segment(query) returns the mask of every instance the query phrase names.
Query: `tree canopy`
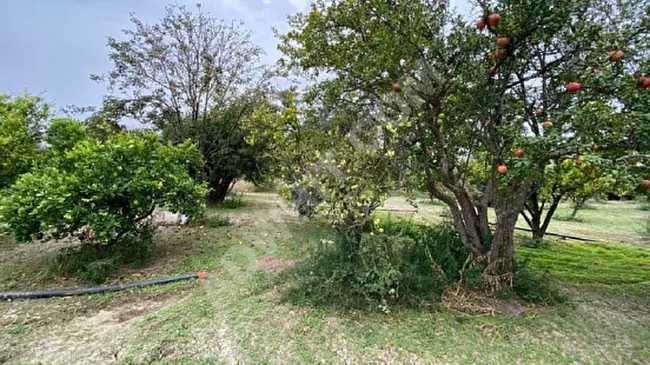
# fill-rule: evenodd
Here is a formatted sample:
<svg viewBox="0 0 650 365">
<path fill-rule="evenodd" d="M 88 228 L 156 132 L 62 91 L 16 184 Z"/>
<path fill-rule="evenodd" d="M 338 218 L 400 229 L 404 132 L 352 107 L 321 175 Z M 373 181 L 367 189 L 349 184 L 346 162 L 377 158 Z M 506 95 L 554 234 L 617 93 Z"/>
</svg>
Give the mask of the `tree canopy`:
<svg viewBox="0 0 650 365">
<path fill-rule="evenodd" d="M 484 266 L 487 282 L 497 287 L 510 281 L 516 266 L 513 238 L 514 225 L 530 194 L 535 191 L 550 161 L 573 160 L 588 152 L 624 154 L 643 148 L 648 130 L 645 112 L 648 94 L 641 80 L 648 65 L 649 21 L 648 2 L 589 0 L 575 2 L 528 0 L 479 1 L 476 8 L 482 15 L 477 23 L 469 23 L 450 9 L 446 1 L 417 1 L 401 2 L 376 0 L 368 1 L 314 1 L 309 12 L 290 17 L 291 30 L 281 36 L 284 65 L 295 71 L 318 76 L 301 98 L 304 121 L 315 115 L 325 133 L 350 141 L 360 132 L 389 148 L 395 182 L 404 187 L 424 187 L 430 195 L 446 203 L 465 248 Z M 488 173 L 485 179 L 472 181 L 470 170 L 476 163 L 482 164 Z M 494 231 L 489 228 L 488 206 L 493 206 L 497 217 Z"/>
<path fill-rule="evenodd" d="M 12 97 L 8 95 L 0 95 L 0 189 L 8 187 L 22 174 L 30 170 L 37 160 L 44 124 L 49 115 L 49 106 L 38 96 L 27 95 Z"/>
<path fill-rule="evenodd" d="M 125 41 L 109 37 L 110 58 L 113 63 L 113 70 L 104 75 L 94 75 L 93 80 L 108 82 L 110 94 L 105 98 L 105 107 L 112 114 L 129 115 L 141 121 L 150 123 L 173 141 L 191 139 L 204 156 L 205 169 L 201 175 L 209 184 L 211 201 L 222 202 L 233 180 L 244 177 L 256 181 L 267 170 L 261 144 L 253 148 L 244 141 L 245 134 L 240 126 L 258 102 L 264 99 L 269 88 L 269 71 L 259 62 L 263 50 L 252 42 L 251 33 L 239 22 L 224 22 L 201 10 L 200 4 L 194 13 L 183 6 L 169 5 L 165 15 L 157 23 L 149 25 L 132 15 L 131 20 L 133 28 L 123 30 Z"/>
<path fill-rule="evenodd" d="M 137 231 L 139 222 L 150 217 L 155 207 L 161 207 L 193 217 L 201 215 L 206 189 L 192 178 L 192 170 L 201 169 L 201 155 L 189 141 L 174 146 L 169 143 L 164 143 L 154 133 L 118 133 L 104 141 L 91 138 L 80 138 L 73 146 L 68 146 L 68 134 L 58 133 L 64 124 L 67 130 L 73 130 L 71 123 L 54 123 L 48 138 L 55 152 L 48 161 L 32 171 L 24 174 L 8 189 L 4 192 L 0 201 L 0 217 L 7 225 L 6 230 L 20 241 L 28 241 L 37 237 L 52 237 L 56 239 L 71 236 L 80 236 L 82 240 L 108 245 L 116 244 L 123 235 Z M 84 129 L 77 125 L 73 134 L 77 135 Z M 65 151 L 60 150 L 61 146 L 67 146 Z"/>
</svg>

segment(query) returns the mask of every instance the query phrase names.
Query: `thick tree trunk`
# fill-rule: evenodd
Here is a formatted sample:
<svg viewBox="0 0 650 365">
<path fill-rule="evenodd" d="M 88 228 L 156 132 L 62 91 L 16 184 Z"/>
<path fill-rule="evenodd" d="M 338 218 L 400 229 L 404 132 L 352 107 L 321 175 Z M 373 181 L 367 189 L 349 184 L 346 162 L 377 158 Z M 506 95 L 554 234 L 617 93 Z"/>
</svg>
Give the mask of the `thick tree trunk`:
<svg viewBox="0 0 650 365">
<path fill-rule="evenodd" d="M 481 201 L 472 201 L 464 187 L 443 181 L 443 185 L 452 193 L 447 194 L 436 187 L 435 182 L 431 181 L 427 184 L 430 194 L 446 203 L 450 209 L 455 227 L 459 232 L 463 244 L 468 250 L 475 263 L 482 263 L 486 266 L 483 275 L 487 287 L 494 291 L 506 286 L 511 286 L 517 269 L 517 262 L 514 247 L 514 229 L 519 214 L 524 208 L 524 203 L 530 192 L 531 184 L 530 180 L 520 185 L 512 185 L 509 194 L 495 193 L 494 189 L 496 177 L 495 175 L 485 187 Z M 488 206 L 491 202 L 497 216 L 495 229 L 492 233 L 488 227 Z"/>
<path fill-rule="evenodd" d="M 493 290 L 497 290 L 503 287 L 512 285 L 517 266 L 517 264 L 514 247 L 514 229 L 518 215 L 518 211 L 508 211 L 504 213 L 497 213 L 497 220 L 495 229 L 491 241 L 489 250 L 486 255 L 486 266 L 483 277 L 486 282 L 487 286 Z"/>
<path fill-rule="evenodd" d="M 211 179 L 209 182 L 210 191 L 209 198 L 210 203 L 216 203 L 214 204 L 222 203 L 225 199 L 228 192 L 235 178 L 229 177 L 225 178 L 219 178 Z"/>
</svg>

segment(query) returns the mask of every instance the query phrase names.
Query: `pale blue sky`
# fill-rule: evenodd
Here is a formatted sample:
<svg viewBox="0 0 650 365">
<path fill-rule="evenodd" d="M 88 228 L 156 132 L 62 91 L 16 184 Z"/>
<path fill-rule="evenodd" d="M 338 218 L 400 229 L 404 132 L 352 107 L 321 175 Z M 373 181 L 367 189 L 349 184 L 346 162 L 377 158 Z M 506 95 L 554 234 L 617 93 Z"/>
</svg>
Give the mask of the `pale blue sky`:
<svg viewBox="0 0 650 365">
<path fill-rule="evenodd" d="M 0 93 L 18 93 L 27 92 L 41 94 L 58 108 L 72 104 L 80 106 L 98 106 L 106 89 L 105 85 L 97 84 L 89 79 L 91 73 L 103 73 L 111 69 L 106 46 L 108 36 L 121 37 L 121 29 L 130 27 L 129 13 L 133 12 L 144 22 L 153 23 L 163 15 L 165 5 L 175 1 L 157 0 L 0 0 L 0 35 Z M 286 15 L 307 9 L 309 0 L 202 0 L 204 10 L 221 19 L 240 19 L 245 22 L 245 26 L 253 31 L 254 41 L 266 50 L 265 62 L 272 63 L 279 57 L 271 27 L 285 29 Z M 466 0 L 452 0 L 452 5 L 458 6 L 466 15 L 468 7 Z M 196 0 L 179 0 L 175 2 L 192 7 L 196 4 Z"/>
</svg>

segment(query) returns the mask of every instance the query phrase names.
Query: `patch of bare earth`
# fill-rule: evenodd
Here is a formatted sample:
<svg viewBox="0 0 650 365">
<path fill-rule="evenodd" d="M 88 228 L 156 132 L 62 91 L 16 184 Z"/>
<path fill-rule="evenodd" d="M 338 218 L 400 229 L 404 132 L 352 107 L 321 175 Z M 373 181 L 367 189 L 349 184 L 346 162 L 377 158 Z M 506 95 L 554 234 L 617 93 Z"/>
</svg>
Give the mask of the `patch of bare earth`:
<svg viewBox="0 0 650 365">
<path fill-rule="evenodd" d="M 273 254 L 265 254 L 258 259 L 257 263 L 257 267 L 270 272 L 276 274 L 294 265 L 295 261 L 281 258 L 277 255 Z"/>
</svg>

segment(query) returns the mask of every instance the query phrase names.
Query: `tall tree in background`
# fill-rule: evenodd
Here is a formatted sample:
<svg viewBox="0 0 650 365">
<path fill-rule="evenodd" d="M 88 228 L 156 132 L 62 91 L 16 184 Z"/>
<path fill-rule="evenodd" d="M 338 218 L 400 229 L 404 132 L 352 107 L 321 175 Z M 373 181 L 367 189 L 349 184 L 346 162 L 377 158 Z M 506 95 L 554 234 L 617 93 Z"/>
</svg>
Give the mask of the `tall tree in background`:
<svg viewBox="0 0 650 365">
<path fill-rule="evenodd" d="M 0 95 L 0 189 L 8 187 L 22 174 L 29 171 L 37 161 L 42 134 L 42 129 L 49 115 L 49 107 L 39 96 L 26 95 L 14 97 L 7 95 Z"/>
<path fill-rule="evenodd" d="M 423 184 L 429 193 L 449 206 L 453 220 L 465 247 L 475 259 L 485 265 L 485 280 L 494 288 L 511 283 L 517 265 L 514 248 L 514 226 L 525 203 L 550 161 L 576 158 L 598 145 L 600 151 L 631 151 L 637 148 L 646 128 L 638 114 L 618 107 L 615 100 L 622 94 L 647 92 L 636 87 L 637 79 L 642 76 L 641 61 L 647 58 L 649 27 L 648 1 L 612 1 L 598 0 L 572 1 L 525 0 L 479 1 L 476 9 L 482 14 L 476 25 L 469 24 L 450 10 L 446 1 L 427 0 L 399 2 L 388 0 L 354 1 L 317 1 L 313 2 L 309 14 L 299 14 L 290 18 L 291 30 L 282 36 L 281 49 L 286 56 L 285 64 L 295 70 L 329 77 L 316 81 L 304 101 L 315 108 L 334 111 L 341 105 L 354 105 L 358 111 L 369 108 L 387 117 L 370 119 L 383 130 L 395 129 L 395 157 L 401 184 Z M 470 162 L 479 158 L 489 175 L 483 183 L 473 184 L 468 181 Z M 493 206 L 497 217 L 494 230 L 489 229 L 488 206 Z"/>
<path fill-rule="evenodd" d="M 191 139 L 206 159 L 204 177 L 212 190 L 211 199 L 216 202 L 222 201 L 228 188 L 234 179 L 245 176 L 250 177 L 265 169 L 260 165 L 264 159 L 256 159 L 256 155 L 249 155 L 260 147 L 245 149 L 244 135 L 239 127 L 241 120 L 247 116 L 254 102 L 252 95 L 264 95 L 263 91 L 268 85 L 268 74 L 259 61 L 263 50 L 252 43 L 250 32 L 243 29 L 240 22 L 225 23 L 202 11 L 199 4 L 196 12 L 191 12 L 182 6 L 171 5 L 166 8 L 166 14 L 157 24 L 149 25 L 132 16 L 133 29 L 123 30 L 126 40 L 109 39 L 110 57 L 115 69 L 103 76 L 91 76 L 95 80 L 108 82 L 111 95 L 105 99 L 118 112 L 151 124 L 173 140 Z M 245 163 L 239 163 L 240 154 L 247 154 Z"/>
</svg>

